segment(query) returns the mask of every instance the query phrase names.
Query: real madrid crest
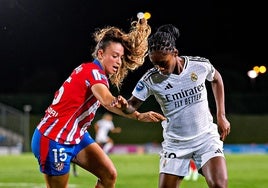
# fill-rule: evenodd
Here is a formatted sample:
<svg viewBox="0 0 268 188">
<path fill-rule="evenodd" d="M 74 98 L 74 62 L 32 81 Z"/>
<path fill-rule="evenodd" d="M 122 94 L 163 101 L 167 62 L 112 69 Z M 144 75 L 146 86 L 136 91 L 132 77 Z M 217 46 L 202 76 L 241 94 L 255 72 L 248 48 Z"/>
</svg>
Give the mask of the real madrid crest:
<svg viewBox="0 0 268 188">
<path fill-rule="evenodd" d="M 198 77 L 195 73 L 191 73 L 191 80 L 195 82 L 196 80 L 197 82 Z"/>
</svg>

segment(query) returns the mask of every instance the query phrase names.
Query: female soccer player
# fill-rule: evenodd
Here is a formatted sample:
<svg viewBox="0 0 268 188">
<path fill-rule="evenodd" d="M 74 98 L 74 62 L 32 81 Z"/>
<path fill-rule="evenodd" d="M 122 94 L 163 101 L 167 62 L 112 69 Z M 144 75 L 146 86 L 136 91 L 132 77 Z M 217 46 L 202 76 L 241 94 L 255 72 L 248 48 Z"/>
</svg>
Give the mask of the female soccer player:
<svg viewBox="0 0 268 188">
<path fill-rule="evenodd" d="M 164 119 L 162 115 L 151 111 L 144 113 L 135 112 L 131 114 L 124 114 L 120 108 L 110 105 L 116 102 L 116 98 L 110 93 L 108 78 L 115 86 L 120 87 L 122 81 L 127 74 L 128 70 L 133 70 L 143 64 L 147 51 L 147 39 L 151 31 L 147 21 L 143 19 L 132 23 L 132 27 L 129 33 L 125 33 L 117 27 L 108 27 L 95 32 L 94 34 L 97 44 L 93 53 L 94 61 L 83 63 L 73 70 L 70 76 L 64 82 L 57 92 L 51 104 L 47 109 L 43 118 L 37 126 L 32 138 L 32 151 L 37 159 L 40 166 L 40 170 L 44 175 L 46 184 L 48 188 L 67 188 L 71 161 L 94 175 L 98 178 L 95 188 L 114 188 L 116 183 L 117 173 L 116 169 L 110 159 L 96 142 L 91 137 L 87 130 L 94 118 L 97 109 L 102 105 L 108 110 L 122 116 L 136 119 L 146 122 L 157 122 Z M 119 101 L 124 99 L 119 97 Z"/>
<path fill-rule="evenodd" d="M 109 135 L 109 133 L 121 133 L 121 127 L 115 127 L 114 123 L 113 122 L 113 118 L 112 114 L 106 112 L 106 113 L 103 114 L 102 118 L 97 121 L 94 125 L 95 135 L 95 140 L 103 149 L 106 154 L 109 154 L 114 145 L 114 141 Z"/>
<path fill-rule="evenodd" d="M 124 111 L 129 113 L 139 108 L 142 103 L 151 95 L 154 95 L 161 107 L 163 113 L 166 118 L 162 123 L 163 129 L 163 135 L 162 150 L 160 154 L 160 165 L 159 188 L 175 188 L 179 187 L 184 176 L 188 175 L 190 160 L 193 158 L 200 172 L 205 178 L 207 183 L 210 188 L 227 188 L 228 180 L 226 163 L 223 151 L 223 141 L 230 132 L 230 124 L 225 115 L 225 107 L 224 86 L 222 78 L 219 72 L 213 66 L 208 59 L 201 57 L 183 56 L 179 56 L 179 52 L 176 46 L 176 40 L 179 36 L 179 29 L 170 24 L 167 24 L 160 27 L 149 39 L 149 57 L 154 66 L 140 79 L 132 93 L 132 97 L 128 100 L 129 104 Z M 217 125 L 213 122 L 213 118 L 210 112 L 207 96 L 206 81 L 210 81 L 211 83 L 217 109 Z"/>
</svg>

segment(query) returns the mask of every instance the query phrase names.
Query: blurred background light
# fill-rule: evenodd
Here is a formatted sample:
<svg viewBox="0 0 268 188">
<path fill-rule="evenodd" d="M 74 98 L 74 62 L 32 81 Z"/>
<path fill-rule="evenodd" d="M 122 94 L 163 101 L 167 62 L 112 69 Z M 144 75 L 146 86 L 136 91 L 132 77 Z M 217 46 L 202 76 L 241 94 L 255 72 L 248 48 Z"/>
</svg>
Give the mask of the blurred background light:
<svg viewBox="0 0 268 188">
<path fill-rule="evenodd" d="M 150 19 L 151 18 L 151 14 L 149 12 L 145 12 L 144 15 L 145 20 L 146 19 Z"/>
<path fill-rule="evenodd" d="M 260 66 L 259 68 L 259 72 L 263 74 L 264 73 L 266 72 L 266 67 L 264 66 Z"/>
<path fill-rule="evenodd" d="M 255 70 L 251 70 L 247 72 L 247 75 L 251 78 L 253 79 L 257 77 L 258 75 L 258 74 Z"/>
<path fill-rule="evenodd" d="M 255 66 L 254 65 L 253 70 L 258 74 L 260 70 L 259 66 Z"/>
</svg>

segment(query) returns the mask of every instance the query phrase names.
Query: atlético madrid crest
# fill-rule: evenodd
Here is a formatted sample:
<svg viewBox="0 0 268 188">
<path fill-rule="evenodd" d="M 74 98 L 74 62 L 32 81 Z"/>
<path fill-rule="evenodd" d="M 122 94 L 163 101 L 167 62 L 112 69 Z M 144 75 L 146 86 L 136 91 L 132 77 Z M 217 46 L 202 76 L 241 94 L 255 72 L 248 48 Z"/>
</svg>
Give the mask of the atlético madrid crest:
<svg viewBox="0 0 268 188">
<path fill-rule="evenodd" d="M 61 171 L 64 167 L 64 163 L 60 162 L 54 164 L 57 171 Z"/>
</svg>

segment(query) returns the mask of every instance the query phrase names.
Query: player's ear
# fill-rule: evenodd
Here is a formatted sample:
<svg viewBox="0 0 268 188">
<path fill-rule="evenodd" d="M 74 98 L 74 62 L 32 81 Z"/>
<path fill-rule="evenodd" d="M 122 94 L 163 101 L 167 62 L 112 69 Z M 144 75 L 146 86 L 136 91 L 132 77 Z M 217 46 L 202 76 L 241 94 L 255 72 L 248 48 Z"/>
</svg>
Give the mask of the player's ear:
<svg viewBox="0 0 268 188">
<path fill-rule="evenodd" d="M 102 60 L 103 56 L 103 49 L 99 49 L 97 52 L 97 58 L 100 60 Z"/>
</svg>

